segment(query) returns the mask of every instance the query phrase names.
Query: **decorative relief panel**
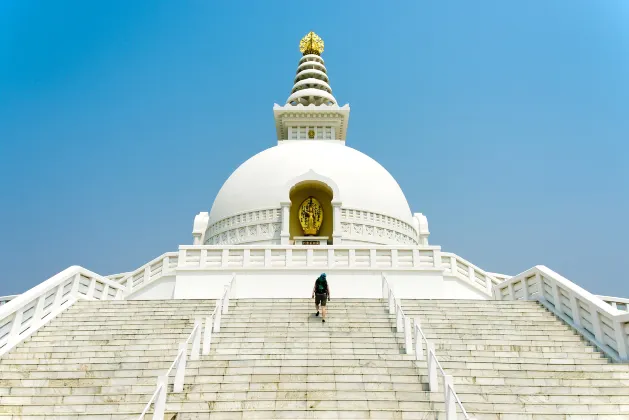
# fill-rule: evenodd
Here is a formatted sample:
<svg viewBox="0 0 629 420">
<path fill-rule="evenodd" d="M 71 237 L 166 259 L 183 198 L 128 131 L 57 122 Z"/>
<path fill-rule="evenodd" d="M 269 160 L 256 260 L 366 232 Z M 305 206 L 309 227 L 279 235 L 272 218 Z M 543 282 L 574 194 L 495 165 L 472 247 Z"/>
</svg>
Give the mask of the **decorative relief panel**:
<svg viewBox="0 0 629 420">
<path fill-rule="evenodd" d="M 345 236 L 359 238 L 363 240 L 387 243 L 395 243 L 413 245 L 417 245 L 417 233 L 411 225 L 395 218 L 381 214 L 359 210 L 351 209 L 341 209 L 341 225 L 342 231 Z"/>
<path fill-rule="evenodd" d="M 207 231 L 205 245 L 211 245 L 239 244 L 271 239 L 279 239 L 279 235 L 281 228 L 281 209 L 264 209 L 240 214 L 223 219 L 210 226 Z"/>
</svg>

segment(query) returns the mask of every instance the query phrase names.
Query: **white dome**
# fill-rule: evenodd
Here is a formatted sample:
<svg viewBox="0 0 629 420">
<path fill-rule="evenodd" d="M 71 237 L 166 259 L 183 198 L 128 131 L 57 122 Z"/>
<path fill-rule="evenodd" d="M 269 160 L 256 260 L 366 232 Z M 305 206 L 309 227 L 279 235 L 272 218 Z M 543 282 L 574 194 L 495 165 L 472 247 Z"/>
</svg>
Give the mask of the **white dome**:
<svg viewBox="0 0 629 420">
<path fill-rule="evenodd" d="M 262 209 L 280 208 L 280 203 L 288 200 L 292 181 L 310 171 L 329 179 L 337 186 L 339 197 L 335 196 L 333 200 L 342 202 L 342 208 L 374 212 L 395 218 L 405 223 L 412 224 L 412 215 L 406 199 L 399 185 L 384 167 L 368 156 L 337 141 L 328 142 L 319 140 L 282 141 L 279 145 L 262 151 L 245 162 L 234 172 L 224 184 L 218 194 L 211 209 L 209 223 L 213 224 L 225 218 L 239 214 Z"/>
</svg>

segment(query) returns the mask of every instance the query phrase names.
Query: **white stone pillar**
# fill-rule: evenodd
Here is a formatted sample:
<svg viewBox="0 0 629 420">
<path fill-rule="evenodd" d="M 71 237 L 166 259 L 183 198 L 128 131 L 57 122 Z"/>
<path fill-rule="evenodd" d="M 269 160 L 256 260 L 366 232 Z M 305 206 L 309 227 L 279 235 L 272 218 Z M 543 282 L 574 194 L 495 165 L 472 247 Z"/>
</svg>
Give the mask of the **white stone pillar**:
<svg viewBox="0 0 629 420">
<path fill-rule="evenodd" d="M 281 208 L 281 234 L 280 232 L 281 245 L 288 245 L 290 238 L 289 228 L 290 222 L 290 202 L 280 202 Z"/>
<path fill-rule="evenodd" d="M 341 218 L 341 201 L 332 201 L 333 213 L 333 240 L 332 245 L 340 245 L 342 242 Z"/>
</svg>

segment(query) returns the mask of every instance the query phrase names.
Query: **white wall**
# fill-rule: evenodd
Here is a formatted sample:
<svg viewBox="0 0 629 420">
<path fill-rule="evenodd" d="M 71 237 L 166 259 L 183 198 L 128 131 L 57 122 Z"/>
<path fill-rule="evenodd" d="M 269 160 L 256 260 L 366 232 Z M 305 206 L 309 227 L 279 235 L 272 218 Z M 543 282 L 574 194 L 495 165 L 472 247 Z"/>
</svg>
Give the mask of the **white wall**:
<svg viewBox="0 0 629 420">
<path fill-rule="evenodd" d="M 312 270 L 249 270 L 237 272 L 232 292 L 232 297 L 239 298 L 307 298 L 311 296 L 314 282 L 321 272 Z M 446 299 L 489 299 L 482 292 L 454 277 L 445 277 L 438 271 L 407 272 L 398 271 L 385 274 L 397 298 Z M 381 272 L 373 270 L 358 271 L 354 270 L 326 270 L 332 298 L 378 298 L 382 297 Z M 232 272 L 207 270 L 200 270 L 178 272 L 174 295 L 174 299 L 215 299 L 220 297 L 226 284 L 232 279 Z"/>
<path fill-rule="evenodd" d="M 132 294 L 125 299 L 136 300 L 150 300 L 169 299 L 173 299 L 176 281 L 175 276 L 166 276 L 149 284 L 145 287 Z"/>
</svg>

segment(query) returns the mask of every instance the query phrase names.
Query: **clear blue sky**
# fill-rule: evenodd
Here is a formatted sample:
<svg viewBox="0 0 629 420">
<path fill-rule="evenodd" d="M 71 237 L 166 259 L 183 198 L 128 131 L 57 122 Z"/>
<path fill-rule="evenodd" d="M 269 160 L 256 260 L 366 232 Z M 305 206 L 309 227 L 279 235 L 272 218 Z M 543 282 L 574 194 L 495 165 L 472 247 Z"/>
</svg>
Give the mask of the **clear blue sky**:
<svg viewBox="0 0 629 420">
<path fill-rule="evenodd" d="M 514 274 L 542 263 L 594 292 L 629 297 L 629 1 L 623 0 L 350 2 L 184 1 L 0 1 L 0 295 L 24 291 L 74 263 L 103 274 L 131 270 L 190 241 L 194 214 L 209 210 L 222 182 L 248 157 L 276 143 L 271 106 L 287 99 L 300 55 L 297 43 L 306 32 L 316 30 L 327 43 L 324 56 L 336 98 L 352 107 L 347 143 L 380 161 L 400 183 L 413 210 L 428 215 L 432 243 L 456 253 L 487 270 Z"/>
</svg>

